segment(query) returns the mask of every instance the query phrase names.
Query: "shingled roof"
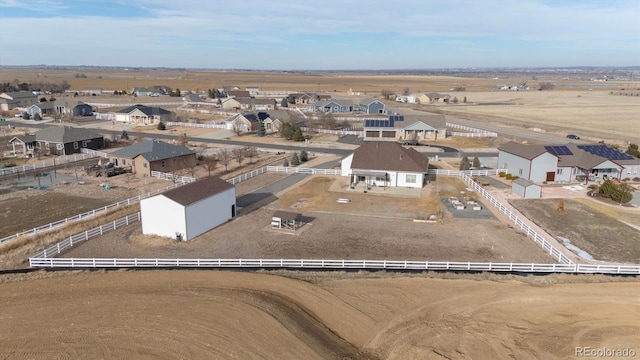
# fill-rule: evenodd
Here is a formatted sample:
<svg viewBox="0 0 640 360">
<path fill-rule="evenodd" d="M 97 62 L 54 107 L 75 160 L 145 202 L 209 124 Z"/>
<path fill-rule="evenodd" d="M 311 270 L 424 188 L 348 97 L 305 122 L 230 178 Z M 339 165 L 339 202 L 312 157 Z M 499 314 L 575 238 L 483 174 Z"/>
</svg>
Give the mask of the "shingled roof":
<svg viewBox="0 0 640 360">
<path fill-rule="evenodd" d="M 146 116 L 157 115 L 163 115 L 172 114 L 172 112 L 162 108 L 156 107 L 150 107 L 145 105 L 138 104 L 131 106 L 115 112 L 117 113 L 128 114 L 136 110 L 143 112 Z"/>
<path fill-rule="evenodd" d="M 196 153 L 192 150 L 183 145 L 174 145 L 156 140 L 144 140 L 113 152 L 111 155 L 118 158 L 125 158 L 132 159 L 138 156 L 141 156 L 149 161 L 155 161 L 167 159 L 174 157 L 182 156 Z"/>
<path fill-rule="evenodd" d="M 523 144 L 511 141 L 498 147 L 498 150 L 506 152 L 527 159 L 531 160 L 543 154 L 548 152 L 543 145 L 531 145 Z"/>
<path fill-rule="evenodd" d="M 232 184 L 217 177 L 208 177 L 165 192 L 162 195 L 184 206 L 192 204 L 204 199 L 225 191 L 235 187 Z"/>
<path fill-rule="evenodd" d="M 353 154 L 353 159 L 351 165 L 351 169 L 376 170 L 399 171 L 409 172 L 426 173 L 428 169 L 428 158 L 418 152 L 412 148 L 404 148 L 399 143 L 393 142 L 367 142 L 355 150 Z"/>
<path fill-rule="evenodd" d="M 35 133 L 35 137 L 36 141 L 43 141 L 55 143 L 68 143 L 98 138 L 102 138 L 103 136 L 93 131 L 83 128 L 77 128 L 65 126 L 51 126 L 40 130 Z"/>
</svg>

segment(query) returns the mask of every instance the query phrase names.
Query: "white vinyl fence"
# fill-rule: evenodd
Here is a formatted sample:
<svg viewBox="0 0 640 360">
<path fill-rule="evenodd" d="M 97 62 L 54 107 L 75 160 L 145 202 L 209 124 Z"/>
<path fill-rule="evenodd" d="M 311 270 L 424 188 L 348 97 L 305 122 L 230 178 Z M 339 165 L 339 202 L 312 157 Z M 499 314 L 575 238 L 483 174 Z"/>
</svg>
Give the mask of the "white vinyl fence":
<svg viewBox="0 0 640 360">
<path fill-rule="evenodd" d="M 267 171 L 267 167 L 261 167 L 261 168 L 242 174 L 232 178 L 225 180 L 228 182 L 234 185 L 264 173 Z"/>
<path fill-rule="evenodd" d="M 196 179 L 192 177 L 180 176 L 162 172 L 155 171 L 151 171 L 151 177 L 158 178 L 163 180 L 167 180 L 175 182 L 184 184 L 194 182 L 196 181 Z"/>
<path fill-rule="evenodd" d="M 518 227 L 529 237 L 533 240 L 553 257 L 558 259 L 562 264 L 574 264 L 574 262 L 557 249 L 528 225 L 497 200 L 487 191 L 466 174 L 462 174 L 462 179 L 466 182 L 493 205 L 495 206 L 511 220 Z"/>
<path fill-rule="evenodd" d="M 84 154 L 79 154 L 69 155 L 58 157 L 53 159 L 31 164 L 27 164 L 20 166 L 13 167 L 0 169 L 0 176 L 8 174 L 23 173 L 27 171 L 35 170 L 50 167 L 71 163 L 95 157 L 95 155 L 82 153 Z"/>
<path fill-rule="evenodd" d="M 464 133 L 462 132 L 447 132 L 447 134 L 452 136 L 471 137 L 497 137 L 497 133 L 484 130 L 466 126 L 461 125 L 452 123 L 446 123 L 446 126 L 452 128 L 464 130 L 469 131 Z"/>
<path fill-rule="evenodd" d="M 186 259 L 176 258 L 170 259 L 164 258 L 61 258 L 39 257 L 29 257 L 30 267 L 59 268 L 132 268 L 152 267 L 159 268 L 167 267 L 202 268 L 272 268 L 321 270 L 326 269 L 340 270 L 353 269 L 387 270 L 436 271 L 503 272 L 539 273 L 581 273 L 622 274 L 640 274 L 640 266 L 607 264 L 601 265 L 573 264 L 502 263 L 464 262 L 381 260 L 307 259 Z M 57 248 L 50 248 L 51 254 L 56 254 Z"/>
<path fill-rule="evenodd" d="M 351 130 L 337 130 L 319 129 L 304 127 L 299 128 L 303 131 L 308 131 L 312 132 L 325 134 L 340 135 L 352 135 L 363 136 L 364 132 L 363 131 Z"/>
<path fill-rule="evenodd" d="M 338 169 L 325 169 L 315 168 L 293 167 L 266 166 L 268 172 L 284 172 L 288 174 L 301 174 L 322 175 L 340 175 L 341 171 Z"/>
<path fill-rule="evenodd" d="M 196 128 L 209 128 L 222 129 L 226 129 L 226 125 L 224 124 L 206 123 L 198 123 L 178 122 L 167 122 L 166 125 L 169 126 L 183 127 Z"/>
<path fill-rule="evenodd" d="M 427 174 L 430 175 L 458 176 L 462 176 L 464 174 L 470 176 L 484 176 L 497 175 L 501 172 L 505 172 L 508 170 L 502 169 L 492 169 L 470 170 L 458 170 L 436 169 L 428 169 Z"/>
<path fill-rule="evenodd" d="M 109 154 L 101 151 L 86 148 L 82 148 L 81 151 L 82 153 L 94 156 L 96 157 L 109 158 Z"/>
</svg>

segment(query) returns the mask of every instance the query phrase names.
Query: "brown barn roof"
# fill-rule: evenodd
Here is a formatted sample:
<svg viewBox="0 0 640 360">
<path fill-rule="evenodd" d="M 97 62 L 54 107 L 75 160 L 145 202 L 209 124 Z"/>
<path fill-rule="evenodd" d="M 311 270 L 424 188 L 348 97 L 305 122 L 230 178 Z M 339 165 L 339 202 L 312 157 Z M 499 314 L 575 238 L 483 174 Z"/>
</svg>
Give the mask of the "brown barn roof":
<svg viewBox="0 0 640 360">
<path fill-rule="evenodd" d="M 184 206 L 189 205 L 201 200 L 235 187 L 231 184 L 217 177 L 207 177 L 205 178 L 182 186 L 163 193 L 164 196 Z"/>
<path fill-rule="evenodd" d="M 498 150 L 506 152 L 515 155 L 531 160 L 547 152 L 543 145 L 531 145 L 523 144 L 511 141 L 498 147 Z"/>
<path fill-rule="evenodd" d="M 351 168 L 355 169 L 379 170 L 396 171 L 400 171 L 424 173 L 428 170 L 428 158 L 418 152 L 412 148 L 404 148 L 399 143 L 393 142 L 368 142 L 354 150 Z"/>
</svg>

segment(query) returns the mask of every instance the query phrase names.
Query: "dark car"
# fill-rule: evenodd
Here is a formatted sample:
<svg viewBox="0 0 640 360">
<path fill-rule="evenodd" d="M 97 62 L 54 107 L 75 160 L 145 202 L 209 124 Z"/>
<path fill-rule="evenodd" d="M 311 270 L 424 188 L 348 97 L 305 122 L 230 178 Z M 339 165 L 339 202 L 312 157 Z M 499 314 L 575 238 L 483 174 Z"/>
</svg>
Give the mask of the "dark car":
<svg viewBox="0 0 640 360">
<path fill-rule="evenodd" d="M 581 138 L 577 135 L 573 134 L 570 134 L 565 137 L 569 139 L 579 140 Z"/>
</svg>

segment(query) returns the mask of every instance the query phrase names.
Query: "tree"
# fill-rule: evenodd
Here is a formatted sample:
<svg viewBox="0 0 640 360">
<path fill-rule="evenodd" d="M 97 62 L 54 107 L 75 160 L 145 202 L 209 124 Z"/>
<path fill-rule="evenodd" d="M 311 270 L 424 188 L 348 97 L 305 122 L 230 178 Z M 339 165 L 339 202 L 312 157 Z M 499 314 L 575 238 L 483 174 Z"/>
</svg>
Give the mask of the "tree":
<svg viewBox="0 0 640 360">
<path fill-rule="evenodd" d="M 203 166 L 208 172 L 208 176 L 211 176 L 212 171 L 216 168 L 218 163 L 218 159 L 214 156 L 211 155 L 207 156 L 203 156 L 201 161 Z"/>
<path fill-rule="evenodd" d="M 392 91 L 387 89 L 383 89 L 382 91 L 381 89 L 381 94 L 384 99 L 390 99 L 395 96 L 395 93 Z"/>
<path fill-rule="evenodd" d="M 291 164 L 295 166 L 300 165 L 300 160 L 297 153 L 293 153 L 291 160 Z"/>
<path fill-rule="evenodd" d="M 226 149 L 221 149 L 218 153 L 218 158 L 219 162 L 225 166 L 225 171 L 228 171 L 228 166 L 232 160 L 232 156 L 231 153 L 228 149 L 224 148 Z"/>
<path fill-rule="evenodd" d="M 305 162 L 309 161 L 308 154 L 303 148 L 300 153 L 300 161 Z"/>
<path fill-rule="evenodd" d="M 296 124 L 293 130 L 292 139 L 294 141 L 304 141 L 305 139 L 303 134 L 299 126 L 297 125 Z"/>
<path fill-rule="evenodd" d="M 630 143 L 626 152 L 628 154 L 636 157 L 640 157 L 640 151 L 638 145 L 639 144 Z"/>
<path fill-rule="evenodd" d="M 257 148 L 254 146 L 247 146 L 245 149 L 246 155 L 250 160 L 252 164 L 254 159 L 254 158 L 258 157 L 259 153 Z"/>
<path fill-rule="evenodd" d="M 598 190 L 600 195 L 605 198 L 609 198 L 614 201 L 622 204 L 627 203 L 633 198 L 633 194 L 629 185 L 624 183 L 619 185 L 610 180 L 605 180 Z"/>
<path fill-rule="evenodd" d="M 188 143 L 188 138 L 186 133 L 182 133 L 179 138 L 178 140 L 178 144 L 186 146 Z"/>
<path fill-rule="evenodd" d="M 553 90 L 555 87 L 555 85 L 549 82 L 541 82 L 543 83 L 539 83 L 539 90 Z"/>
<path fill-rule="evenodd" d="M 322 115 L 321 122 L 321 127 L 325 129 L 335 129 L 337 125 L 337 121 L 332 113 L 325 113 Z"/>
<path fill-rule="evenodd" d="M 284 167 L 289 167 L 289 163 L 288 159 L 284 159 L 283 166 Z"/>
<path fill-rule="evenodd" d="M 239 119 L 237 119 L 233 121 L 233 132 L 237 135 L 235 136 L 239 136 L 242 134 L 243 130 L 243 129 L 238 120 Z"/>
<path fill-rule="evenodd" d="M 476 156 L 475 158 L 474 156 L 473 163 L 473 167 L 476 168 L 476 169 L 481 167 L 481 164 L 480 159 Z"/>
<path fill-rule="evenodd" d="M 463 103 L 467 103 L 467 98 L 466 95 L 463 99 Z"/>
<path fill-rule="evenodd" d="M 39 100 L 40 103 L 44 102 L 48 102 L 47 101 L 46 97 L 41 97 Z"/>
<path fill-rule="evenodd" d="M 281 107 L 288 107 L 289 102 L 287 97 L 284 97 L 281 102 Z"/>
<path fill-rule="evenodd" d="M 129 136 L 127 132 L 125 131 L 127 130 L 123 130 L 120 137 L 121 139 L 128 140 L 129 138 Z"/>
<path fill-rule="evenodd" d="M 459 169 L 462 170 L 469 170 L 470 168 L 469 160 L 467 156 L 464 156 L 461 161 Z"/>
<path fill-rule="evenodd" d="M 25 112 L 22 114 L 22 118 L 26 120 L 29 120 L 30 118 L 30 117 L 29 113 Z"/>
<path fill-rule="evenodd" d="M 232 151 L 232 156 L 238 163 L 240 166 L 246 154 L 246 151 L 244 147 L 242 148 L 237 148 L 233 150 Z"/>
<path fill-rule="evenodd" d="M 289 122 L 285 122 L 282 126 L 280 130 L 281 136 L 286 139 L 289 140 L 291 140 L 293 136 L 293 127 L 291 123 Z"/>
<path fill-rule="evenodd" d="M 166 124 L 165 126 L 164 122 L 160 121 L 157 125 L 157 129 L 162 131 L 166 130 Z"/>
<path fill-rule="evenodd" d="M 403 94 L 404 96 L 408 96 L 411 93 L 409 88 L 407 86 L 405 89 L 404 87 Z"/>
<path fill-rule="evenodd" d="M 460 102 L 459 101 L 457 97 L 454 97 L 452 101 L 455 105 L 456 104 Z"/>
<path fill-rule="evenodd" d="M 42 118 L 40 114 L 38 113 L 37 113 L 33 116 L 33 120 L 39 121 L 43 119 Z"/>
<path fill-rule="evenodd" d="M 266 135 L 266 131 L 264 121 L 260 120 L 262 121 L 259 121 L 258 129 L 257 134 L 259 137 L 263 137 Z"/>
</svg>

